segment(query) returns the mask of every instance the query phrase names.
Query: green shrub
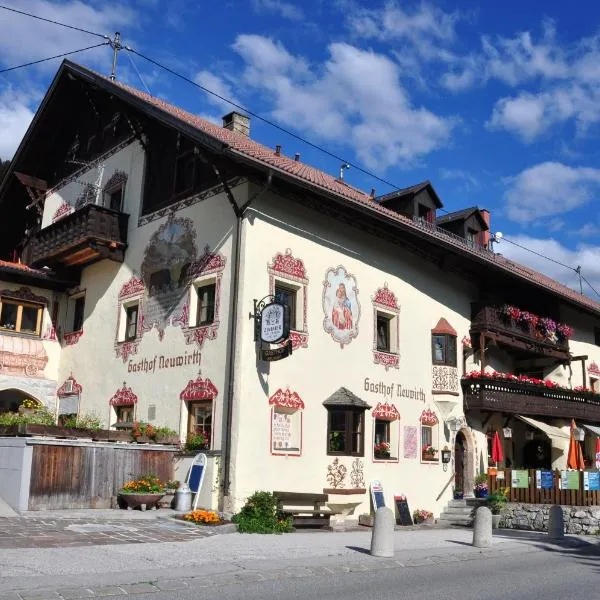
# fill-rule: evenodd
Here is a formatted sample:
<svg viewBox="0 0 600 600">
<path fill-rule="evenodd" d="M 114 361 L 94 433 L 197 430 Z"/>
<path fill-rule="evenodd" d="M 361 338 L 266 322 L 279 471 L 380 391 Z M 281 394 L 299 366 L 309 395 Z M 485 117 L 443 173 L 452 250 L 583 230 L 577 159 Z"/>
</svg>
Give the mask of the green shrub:
<svg viewBox="0 0 600 600">
<path fill-rule="evenodd" d="M 190 434 L 187 438 L 183 449 L 187 452 L 195 452 L 206 448 L 208 444 L 208 436 L 204 433 L 200 433 L 196 434 Z"/>
<path fill-rule="evenodd" d="M 101 422 L 99 417 L 93 413 L 84 413 L 77 415 L 72 415 L 64 420 L 63 425 L 65 428 L 69 428 L 87 430 L 97 430 L 101 429 Z"/>
<path fill-rule="evenodd" d="M 488 479 L 487 474 L 483 473 L 480 473 L 476 475 L 475 480 L 475 484 L 486 483 L 487 483 Z"/>
<path fill-rule="evenodd" d="M 284 533 L 292 531 L 292 517 L 283 513 L 277 509 L 277 502 L 274 496 L 269 492 L 258 491 L 249 497 L 246 503 L 239 513 L 233 516 L 232 521 L 238 525 L 238 529 L 240 533 L 260 533 L 264 534 L 277 533 Z"/>
<path fill-rule="evenodd" d="M 161 426 L 163 427 L 156 427 L 154 431 L 155 433 L 155 439 L 158 439 L 163 437 L 178 436 L 178 433 L 172 429 L 165 426 Z"/>
<path fill-rule="evenodd" d="M 491 510 L 492 514 L 500 514 L 504 508 L 506 503 L 506 498 L 504 494 L 498 492 L 493 494 L 488 495 L 486 499 L 486 506 Z"/>
<path fill-rule="evenodd" d="M 3 426 L 26 424 L 55 425 L 55 415 L 45 410 L 39 410 L 34 413 L 29 414 L 25 413 L 15 413 L 9 412 L 0 414 L 0 425 Z"/>
</svg>

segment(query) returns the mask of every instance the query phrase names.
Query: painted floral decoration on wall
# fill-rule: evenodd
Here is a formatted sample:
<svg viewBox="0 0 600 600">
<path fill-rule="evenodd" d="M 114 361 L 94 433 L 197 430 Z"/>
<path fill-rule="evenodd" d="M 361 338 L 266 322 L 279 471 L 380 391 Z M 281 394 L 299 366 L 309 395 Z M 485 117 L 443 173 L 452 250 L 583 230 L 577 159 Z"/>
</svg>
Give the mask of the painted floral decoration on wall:
<svg viewBox="0 0 600 600">
<path fill-rule="evenodd" d="M 360 305 L 358 299 L 358 290 L 355 277 L 346 271 L 342 265 L 337 267 L 328 269 L 323 284 L 323 295 L 322 302 L 324 314 L 323 327 L 342 348 L 358 335 L 358 326 L 360 315 Z"/>
</svg>

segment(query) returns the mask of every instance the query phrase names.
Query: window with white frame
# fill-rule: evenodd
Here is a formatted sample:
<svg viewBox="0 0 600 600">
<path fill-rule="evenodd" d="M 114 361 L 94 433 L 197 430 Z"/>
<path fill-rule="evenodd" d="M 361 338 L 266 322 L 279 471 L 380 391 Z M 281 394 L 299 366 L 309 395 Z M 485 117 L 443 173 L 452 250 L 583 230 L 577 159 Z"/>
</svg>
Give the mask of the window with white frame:
<svg viewBox="0 0 600 600">
<path fill-rule="evenodd" d="M 140 307 L 140 303 L 139 299 L 135 299 L 121 303 L 119 327 L 118 337 L 118 341 L 122 342 L 135 340 L 138 336 L 138 327 Z"/>
<path fill-rule="evenodd" d="M 205 447 L 209 449 L 212 435 L 213 406 L 212 401 L 191 401 L 187 403 L 188 413 L 188 419 L 187 434 L 188 438 L 195 436 L 203 436 L 205 440 Z"/>
<path fill-rule="evenodd" d="M 376 347 L 377 351 L 396 354 L 398 351 L 398 338 L 397 334 L 398 330 L 397 323 L 398 315 L 380 310 L 376 310 Z"/>
<path fill-rule="evenodd" d="M 420 419 L 421 425 L 420 429 L 421 435 L 421 458 L 422 462 L 439 462 L 439 422 L 436 415 L 430 410 L 424 410 Z"/>
<path fill-rule="evenodd" d="M 217 285 L 216 278 L 212 277 L 196 280 L 191 287 L 190 302 L 190 319 L 189 326 L 194 327 L 207 326 L 213 324 L 215 320 L 216 310 L 216 297 Z"/>
<path fill-rule="evenodd" d="M 67 332 L 77 332 L 83 330 L 85 305 L 85 294 L 77 294 L 79 295 L 69 297 L 67 305 Z"/>
<path fill-rule="evenodd" d="M 373 411 L 372 415 L 374 419 L 373 424 L 373 460 L 378 461 L 383 460 L 398 461 L 399 450 L 400 424 L 400 415 L 394 404 L 383 403 L 379 402 Z"/>
<path fill-rule="evenodd" d="M 287 282 L 276 280 L 275 285 L 274 296 L 276 301 L 288 306 L 290 318 L 290 330 L 298 330 L 298 324 L 302 322 L 302 312 L 301 314 L 302 300 L 301 296 L 304 289 L 300 286 L 297 286 Z"/>
</svg>

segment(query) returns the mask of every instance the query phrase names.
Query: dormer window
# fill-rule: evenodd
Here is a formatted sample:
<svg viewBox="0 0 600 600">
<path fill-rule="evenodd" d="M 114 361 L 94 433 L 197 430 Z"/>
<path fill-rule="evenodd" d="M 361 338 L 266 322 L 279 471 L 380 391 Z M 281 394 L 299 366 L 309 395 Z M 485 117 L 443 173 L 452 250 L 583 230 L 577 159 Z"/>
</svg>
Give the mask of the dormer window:
<svg viewBox="0 0 600 600">
<path fill-rule="evenodd" d="M 422 221 L 432 225 L 435 221 L 435 211 L 429 207 L 418 203 L 418 218 Z"/>
</svg>

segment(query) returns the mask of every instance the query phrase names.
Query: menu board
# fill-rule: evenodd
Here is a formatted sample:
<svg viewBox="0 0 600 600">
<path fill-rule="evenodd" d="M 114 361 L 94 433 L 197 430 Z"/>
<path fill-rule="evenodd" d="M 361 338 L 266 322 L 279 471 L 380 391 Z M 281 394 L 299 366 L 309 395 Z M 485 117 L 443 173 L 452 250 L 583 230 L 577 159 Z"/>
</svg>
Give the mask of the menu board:
<svg viewBox="0 0 600 600">
<path fill-rule="evenodd" d="M 529 474 L 527 470 L 521 470 L 513 469 L 511 475 L 511 488 L 529 488 Z"/>
<path fill-rule="evenodd" d="M 561 471 L 561 485 L 562 489 L 569 490 L 579 490 L 579 471 Z"/>
<path fill-rule="evenodd" d="M 587 470 L 584 474 L 584 491 L 600 491 L 600 472 L 596 471 L 589 472 Z"/>
<path fill-rule="evenodd" d="M 536 470 L 536 487 L 539 489 L 552 489 L 554 486 L 553 472 L 545 470 Z"/>
<path fill-rule="evenodd" d="M 417 458 L 418 444 L 418 428 L 415 426 L 404 426 L 404 458 Z"/>
<path fill-rule="evenodd" d="M 373 481 L 371 485 L 371 491 L 373 506 L 375 512 L 380 508 L 385 506 L 385 500 L 384 496 L 383 489 L 379 481 Z"/>
<path fill-rule="evenodd" d="M 394 500 L 398 514 L 397 523 L 403 526 L 413 525 L 413 520 L 409 508 L 406 496 L 402 495 L 403 496 L 394 496 Z"/>
</svg>

